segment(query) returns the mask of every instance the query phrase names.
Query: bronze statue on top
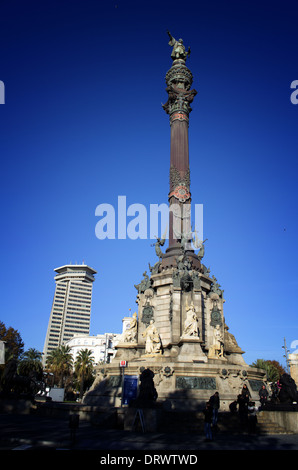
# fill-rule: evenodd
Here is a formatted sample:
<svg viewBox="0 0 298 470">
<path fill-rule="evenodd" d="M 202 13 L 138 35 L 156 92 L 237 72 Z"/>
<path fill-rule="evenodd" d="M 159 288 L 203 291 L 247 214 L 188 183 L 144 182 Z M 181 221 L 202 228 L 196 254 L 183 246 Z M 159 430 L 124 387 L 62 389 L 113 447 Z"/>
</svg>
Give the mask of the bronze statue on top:
<svg viewBox="0 0 298 470">
<path fill-rule="evenodd" d="M 170 39 L 169 44 L 169 45 L 174 47 L 172 51 L 171 56 L 173 60 L 180 59 L 186 61 L 186 59 L 190 54 L 191 51 L 189 46 L 187 53 L 185 50 L 185 47 L 181 38 L 177 40 L 173 37 L 169 31 L 167 31 L 168 34 Z"/>
</svg>

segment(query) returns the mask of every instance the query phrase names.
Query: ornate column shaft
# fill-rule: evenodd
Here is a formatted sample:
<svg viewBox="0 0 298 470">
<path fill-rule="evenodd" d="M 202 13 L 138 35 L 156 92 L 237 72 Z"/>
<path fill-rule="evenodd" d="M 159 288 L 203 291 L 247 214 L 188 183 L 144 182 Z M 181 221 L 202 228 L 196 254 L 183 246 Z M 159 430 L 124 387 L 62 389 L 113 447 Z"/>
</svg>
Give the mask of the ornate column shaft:
<svg viewBox="0 0 298 470">
<path fill-rule="evenodd" d="M 175 266 L 175 257 L 181 253 L 181 248 L 187 239 L 187 234 L 191 233 L 190 210 L 191 198 L 190 185 L 189 150 L 188 137 L 189 115 L 191 111 L 191 104 L 197 92 L 191 88 L 193 79 L 192 74 L 185 64 L 186 59 L 191 51 L 185 52 L 182 39 L 176 41 L 168 32 L 170 39 L 169 45 L 173 46 L 172 57 L 173 61 L 172 66 L 166 75 L 166 79 L 168 98 L 168 102 L 162 106 L 170 118 L 171 137 L 170 160 L 170 180 L 169 203 L 170 209 L 169 232 L 169 246 L 163 257 L 162 263 L 163 267 Z M 194 267 L 199 268 L 200 264 L 197 259 Z M 193 254 L 193 258 L 197 257 Z"/>
</svg>

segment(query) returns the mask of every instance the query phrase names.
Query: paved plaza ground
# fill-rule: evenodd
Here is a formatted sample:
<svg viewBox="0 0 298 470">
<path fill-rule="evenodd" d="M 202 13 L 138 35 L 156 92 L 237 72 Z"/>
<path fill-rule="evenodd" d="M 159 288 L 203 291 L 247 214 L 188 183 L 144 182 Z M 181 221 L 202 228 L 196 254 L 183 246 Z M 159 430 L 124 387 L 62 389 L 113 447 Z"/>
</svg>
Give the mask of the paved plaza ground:
<svg viewBox="0 0 298 470">
<path fill-rule="evenodd" d="M 208 450 L 238 451 L 242 450 L 283 451 L 298 450 L 298 435 L 292 434 L 250 435 L 246 433 L 238 434 L 221 433 L 220 429 L 215 433 L 212 441 L 206 441 L 204 434 L 171 432 L 172 433 L 148 433 L 98 428 L 87 421 L 80 421 L 74 443 L 71 438 L 68 419 L 30 415 L 0 414 L 0 450 L 77 450 L 116 451 L 133 451 L 150 452 L 161 451 L 172 452 L 177 451 L 194 452 Z"/>
</svg>

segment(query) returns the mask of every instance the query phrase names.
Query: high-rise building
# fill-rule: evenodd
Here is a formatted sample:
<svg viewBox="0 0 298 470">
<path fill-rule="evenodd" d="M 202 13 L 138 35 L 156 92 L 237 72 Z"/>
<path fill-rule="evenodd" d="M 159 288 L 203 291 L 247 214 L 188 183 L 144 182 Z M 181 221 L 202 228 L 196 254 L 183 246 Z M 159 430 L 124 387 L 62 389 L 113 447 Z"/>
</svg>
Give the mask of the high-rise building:
<svg viewBox="0 0 298 470">
<path fill-rule="evenodd" d="M 50 352 L 65 343 L 76 334 L 82 334 L 89 335 L 90 329 L 91 306 L 92 294 L 92 288 L 96 271 L 85 264 L 77 265 L 70 264 L 59 267 L 54 270 L 57 273 L 55 277 L 56 287 L 43 352 L 43 362 L 45 363 L 48 355 Z"/>
</svg>

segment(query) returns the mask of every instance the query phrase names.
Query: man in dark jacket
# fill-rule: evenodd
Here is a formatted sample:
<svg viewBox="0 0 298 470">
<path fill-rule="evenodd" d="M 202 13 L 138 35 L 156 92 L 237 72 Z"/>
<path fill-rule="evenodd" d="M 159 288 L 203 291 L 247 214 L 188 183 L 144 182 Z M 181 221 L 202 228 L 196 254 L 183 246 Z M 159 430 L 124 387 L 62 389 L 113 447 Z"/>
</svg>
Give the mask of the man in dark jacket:
<svg viewBox="0 0 298 470">
<path fill-rule="evenodd" d="M 220 407 L 220 401 L 219 394 L 218 392 L 214 392 L 216 393 L 210 397 L 210 405 L 212 406 L 213 410 L 213 419 L 212 423 L 214 427 L 215 426 L 217 425 L 218 415 L 218 411 Z"/>
<path fill-rule="evenodd" d="M 211 427 L 213 411 L 210 402 L 208 402 L 206 403 L 206 407 L 203 411 L 204 417 L 204 430 L 206 438 L 206 440 L 212 440 L 212 432 Z"/>
<path fill-rule="evenodd" d="M 261 406 L 262 408 L 267 401 L 268 397 L 268 392 L 265 386 L 266 385 L 262 385 L 262 387 L 259 391 L 259 394 Z"/>
</svg>

